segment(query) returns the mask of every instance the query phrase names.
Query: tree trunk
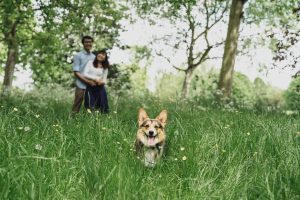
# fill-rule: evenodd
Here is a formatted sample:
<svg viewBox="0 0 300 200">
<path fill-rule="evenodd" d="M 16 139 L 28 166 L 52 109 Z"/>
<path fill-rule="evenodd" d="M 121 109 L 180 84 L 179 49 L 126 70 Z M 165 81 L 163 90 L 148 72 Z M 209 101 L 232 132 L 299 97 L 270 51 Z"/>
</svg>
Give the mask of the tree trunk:
<svg viewBox="0 0 300 200">
<path fill-rule="evenodd" d="M 229 22 L 225 44 L 224 52 L 221 71 L 219 79 L 218 87 L 222 92 L 223 97 L 230 97 L 232 88 L 233 76 L 235 60 L 236 56 L 238 40 L 239 36 L 239 28 L 241 20 L 243 7 L 245 0 L 232 0 L 232 4 L 230 9 L 230 13 Z"/>
<path fill-rule="evenodd" d="M 187 98 L 187 97 L 189 93 L 190 88 L 192 79 L 192 75 L 193 75 L 194 68 L 190 67 L 185 71 L 185 76 L 182 89 L 182 98 Z"/>
<path fill-rule="evenodd" d="M 14 72 L 16 63 L 17 63 L 18 57 L 18 45 L 16 37 L 15 31 L 12 31 L 12 32 L 8 34 L 6 38 L 8 49 L 7 54 L 7 58 L 5 67 L 5 71 L 3 83 L 3 89 L 2 94 L 6 95 L 9 94 L 12 86 Z"/>
</svg>

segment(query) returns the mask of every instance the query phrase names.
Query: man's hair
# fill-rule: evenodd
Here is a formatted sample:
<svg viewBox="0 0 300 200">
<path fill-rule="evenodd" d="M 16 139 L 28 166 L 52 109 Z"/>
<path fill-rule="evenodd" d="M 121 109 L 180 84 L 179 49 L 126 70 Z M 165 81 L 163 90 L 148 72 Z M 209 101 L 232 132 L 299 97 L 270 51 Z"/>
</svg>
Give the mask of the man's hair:
<svg viewBox="0 0 300 200">
<path fill-rule="evenodd" d="M 82 39 L 82 44 L 83 44 L 85 39 L 93 40 L 92 41 L 93 43 L 94 39 L 90 36 L 86 35 L 87 36 L 83 36 Z"/>
</svg>

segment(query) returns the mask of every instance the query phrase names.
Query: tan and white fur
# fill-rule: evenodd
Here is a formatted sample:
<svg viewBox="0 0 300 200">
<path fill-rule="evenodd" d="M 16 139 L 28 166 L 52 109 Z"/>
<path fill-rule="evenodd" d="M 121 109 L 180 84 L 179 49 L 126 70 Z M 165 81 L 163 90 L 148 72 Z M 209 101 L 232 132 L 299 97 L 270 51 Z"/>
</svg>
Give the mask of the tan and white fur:
<svg viewBox="0 0 300 200">
<path fill-rule="evenodd" d="M 165 110 L 161 111 L 159 115 L 154 119 L 150 119 L 147 114 L 145 110 L 141 107 L 138 114 L 138 124 L 139 128 L 138 128 L 136 140 L 135 145 L 136 151 L 138 155 L 143 162 L 145 166 L 150 167 L 154 167 L 161 157 L 163 153 L 165 147 L 165 143 L 166 137 L 165 128 L 167 121 L 167 111 Z"/>
</svg>

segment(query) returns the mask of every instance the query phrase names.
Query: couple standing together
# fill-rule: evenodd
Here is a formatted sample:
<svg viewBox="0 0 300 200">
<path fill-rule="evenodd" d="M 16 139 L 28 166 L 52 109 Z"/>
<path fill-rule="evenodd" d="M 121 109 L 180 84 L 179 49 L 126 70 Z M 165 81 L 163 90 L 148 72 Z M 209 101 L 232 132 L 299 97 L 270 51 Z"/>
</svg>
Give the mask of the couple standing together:
<svg viewBox="0 0 300 200">
<path fill-rule="evenodd" d="M 108 113 L 108 103 L 107 94 L 105 88 L 107 77 L 109 65 L 107 54 L 105 50 L 96 51 L 95 53 L 91 52 L 93 42 L 93 38 L 89 36 L 83 36 L 82 40 L 83 50 L 78 53 L 74 55 L 73 62 L 73 70 L 76 81 L 75 82 L 76 85 L 74 102 L 72 108 L 72 115 L 73 115 L 79 112 L 82 103 L 84 100 L 84 105 L 86 109 L 93 111 L 97 110 L 103 113 Z"/>
</svg>

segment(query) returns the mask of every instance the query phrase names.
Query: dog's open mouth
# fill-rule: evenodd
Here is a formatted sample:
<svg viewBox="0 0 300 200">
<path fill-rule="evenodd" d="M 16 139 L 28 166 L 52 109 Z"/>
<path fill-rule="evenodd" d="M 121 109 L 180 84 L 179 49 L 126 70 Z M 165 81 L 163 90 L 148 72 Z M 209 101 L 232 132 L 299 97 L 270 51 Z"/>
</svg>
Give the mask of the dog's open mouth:
<svg viewBox="0 0 300 200">
<path fill-rule="evenodd" d="M 156 136 L 151 136 L 147 135 L 147 141 L 148 145 L 155 145 L 155 140 Z"/>
</svg>

